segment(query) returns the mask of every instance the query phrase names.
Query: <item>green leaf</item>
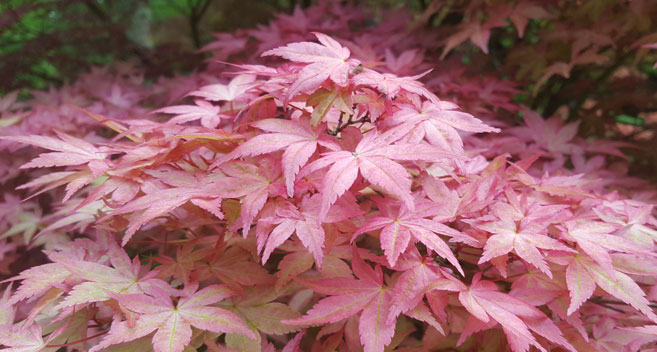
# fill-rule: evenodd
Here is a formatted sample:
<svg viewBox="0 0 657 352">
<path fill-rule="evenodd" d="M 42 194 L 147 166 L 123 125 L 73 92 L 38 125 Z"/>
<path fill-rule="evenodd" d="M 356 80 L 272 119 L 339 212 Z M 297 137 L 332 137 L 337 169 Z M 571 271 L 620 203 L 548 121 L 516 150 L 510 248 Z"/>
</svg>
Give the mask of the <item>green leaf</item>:
<svg viewBox="0 0 657 352">
<path fill-rule="evenodd" d="M 238 351 L 245 352 L 259 352 L 262 350 L 260 342 L 261 338 L 259 334 L 257 334 L 258 340 L 253 340 L 248 338 L 240 334 L 232 334 L 226 334 L 225 340 L 227 347 Z"/>
<path fill-rule="evenodd" d="M 299 313 L 283 303 L 274 302 L 263 305 L 248 307 L 240 307 L 239 309 L 250 322 L 256 326 L 258 330 L 268 334 L 274 334 L 279 335 L 299 331 L 301 328 L 290 325 L 281 323 L 281 320 L 290 319 L 295 319 L 300 317 Z"/>
<path fill-rule="evenodd" d="M 639 117 L 635 117 L 630 115 L 624 114 L 620 114 L 615 117 L 615 121 L 620 123 L 632 125 L 637 126 L 642 126 L 645 124 L 645 120 Z"/>
</svg>

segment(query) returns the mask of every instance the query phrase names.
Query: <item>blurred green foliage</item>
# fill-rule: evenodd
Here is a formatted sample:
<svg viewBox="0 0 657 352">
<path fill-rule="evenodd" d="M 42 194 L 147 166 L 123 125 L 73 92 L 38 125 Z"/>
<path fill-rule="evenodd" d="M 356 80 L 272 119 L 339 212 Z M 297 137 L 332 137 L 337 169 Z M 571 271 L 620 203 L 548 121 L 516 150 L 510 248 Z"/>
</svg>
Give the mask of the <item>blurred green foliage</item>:
<svg viewBox="0 0 657 352">
<path fill-rule="evenodd" d="M 195 51 L 213 38 L 210 33 L 254 26 L 267 20 L 277 12 L 291 12 L 296 5 L 308 6 L 311 1 L 278 0 L 240 1 L 232 0 L 1 0 L 0 5 L 0 96 L 13 89 L 44 89 L 51 85 L 61 85 L 73 80 L 92 65 L 105 65 L 115 60 L 140 60 L 149 71 L 147 75 L 154 77 L 159 75 L 192 70 L 204 57 Z M 248 16 L 238 16 L 234 14 L 248 14 Z"/>
<path fill-rule="evenodd" d="M 70 82 L 92 65 L 106 65 L 115 60 L 139 60 L 147 70 L 147 78 L 179 72 L 191 71 L 202 62 L 204 57 L 195 51 L 213 39 L 212 33 L 253 27 L 257 24 L 266 22 L 277 13 L 284 12 L 291 13 L 296 6 L 306 7 L 312 4 L 314 0 L 259 0 L 255 1 L 231 0 L 0 0 L 0 96 L 14 89 L 45 89 L 52 85 L 58 86 Z M 352 2 L 364 4 L 374 10 L 406 6 L 412 11 L 418 13 L 426 9 L 431 0 L 353 0 Z"/>
</svg>

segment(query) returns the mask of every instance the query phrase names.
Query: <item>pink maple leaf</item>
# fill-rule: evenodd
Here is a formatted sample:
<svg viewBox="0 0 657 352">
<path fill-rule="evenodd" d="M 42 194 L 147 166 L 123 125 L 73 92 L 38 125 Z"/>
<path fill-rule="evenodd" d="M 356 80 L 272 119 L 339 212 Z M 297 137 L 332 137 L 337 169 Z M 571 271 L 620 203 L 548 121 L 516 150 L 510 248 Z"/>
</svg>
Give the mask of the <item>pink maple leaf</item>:
<svg viewBox="0 0 657 352">
<path fill-rule="evenodd" d="M 462 214 L 482 209 L 492 201 L 477 199 L 476 189 L 473 187 L 473 184 L 465 184 L 461 191 L 463 195 L 459 194 L 459 190 L 455 190 L 451 189 L 438 179 L 428 175 L 422 178 L 423 189 L 426 193 L 429 199 L 441 205 L 433 219 L 438 222 L 452 221 Z"/>
<path fill-rule="evenodd" d="M 281 165 L 275 158 L 263 158 L 259 166 L 240 161 L 233 161 L 220 165 L 219 168 L 222 171 L 234 181 L 232 187 L 224 189 L 226 196 L 231 198 L 242 197 L 241 215 L 236 224 L 237 228 L 242 228 L 246 237 L 253 221 L 265 204 L 270 194 L 284 196 L 286 193 L 283 185 L 280 181 Z"/>
<path fill-rule="evenodd" d="M 199 280 L 203 281 L 210 278 L 218 278 L 225 284 L 235 290 L 241 290 L 243 286 L 249 286 L 271 284 L 273 278 L 267 271 L 257 263 L 248 260 L 253 256 L 244 250 L 238 247 L 231 247 L 219 255 L 214 248 L 213 250 L 215 255 L 212 255 L 207 262 L 203 261 L 194 263 L 199 273 Z"/>
<path fill-rule="evenodd" d="M 618 319 L 611 316 L 603 316 L 593 325 L 592 330 L 593 339 L 591 339 L 592 346 L 591 349 L 608 352 L 623 351 L 642 351 L 649 352 L 657 339 L 657 335 L 655 335 L 650 326 L 636 327 L 623 327 Z M 653 342 L 651 345 L 643 346 L 643 345 Z"/>
<path fill-rule="evenodd" d="M 24 299 L 42 295 L 52 287 L 61 286 L 62 282 L 70 278 L 71 273 L 61 265 L 56 263 L 49 263 L 30 268 L 22 272 L 11 280 L 23 280 L 20 287 L 14 293 L 9 302 L 10 304 L 14 304 Z"/>
<path fill-rule="evenodd" d="M 598 221 L 576 220 L 571 220 L 564 223 L 563 232 L 563 239 L 570 240 L 576 242 L 580 248 L 601 266 L 608 274 L 613 275 L 612 271 L 613 269 L 610 251 L 614 251 L 635 254 L 641 254 L 651 256 L 655 256 L 651 251 L 632 241 L 616 235 L 612 234 L 618 227 L 617 225 Z"/>
<path fill-rule="evenodd" d="M 249 74 L 236 75 L 228 84 L 220 84 L 222 83 L 213 84 L 201 87 L 199 90 L 193 91 L 188 95 L 201 97 L 211 101 L 225 101 L 232 102 L 240 99 L 251 89 L 257 85 L 256 76 Z"/>
<path fill-rule="evenodd" d="M 341 86 L 347 86 L 349 71 L 359 63 L 353 59 L 349 60 L 350 50 L 342 46 L 336 41 L 330 37 L 324 34 L 315 32 L 315 35 L 321 44 L 310 42 L 305 42 L 291 43 L 285 46 L 269 50 L 263 53 L 262 56 L 267 56 L 276 55 L 295 62 L 307 64 L 299 71 L 295 80 L 289 88 L 286 96 L 288 100 L 300 93 L 307 93 L 312 91 L 321 86 L 324 81 L 329 78 L 335 83 Z"/>
<path fill-rule="evenodd" d="M 180 124 L 201 119 L 201 125 L 207 128 L 217 128 L 221 118 L 230 118 L 230 116 L 221 113 L 221 107 L 212 104 L 200 99 L 195 99 L 195 105 L 183 105 L 169 106 L 155 111 L 152 113 L 163 113 L 177 115 L 166 123 L 175 124 Z"/>
<path fill-rule="evenodd" d="M 357 249 L 353 251 L 352 269 L 359 280 L 344 277 L 325 279 L 314 281 L 300 281 L 318 293 L 332 295 L 321 300 L 301 318 L 281 321 L 286 324 L 297 325 L 315 325 L 333 323 L 346 319 L 361 312 L 358 324 L 361 342 L 365 352 L 382 352 L 391 341 L 394 334 L 395 326 L 394 322 L 389 323 L 387 319 L 389 309 L 392 303 L 392 296 L 390 290 L 386 289 L 383 282 L 383 272 L 378 264 L 374 270 L 361 259 Z"/>
<path fill-rule="evenodd" d="M 320 220 L 325 218 L 331 205 L 352 186 L 360 172 L 365 179 L 402 200 L 410 211 L 414 209 L 414 201 L 410 191 L 411 183 L 408 173 L 404 167 L 393 160 L 419 161 L 443 161 L 447 159 L 459 159 L 460 157 L 454 154 L 432 146 L 414 143 L 404 144 L 391 144 L 400 137 L 398 132 L 393 129 L 379 136 L 375 129 L 366 134 L 356 147 L 354 152 L 344 151 L 322 153 L 323 157 L 306 166 L 305 171 L 307 173 L 332 165 L 324 177 L 322 187 L 320 191 L 322 195 L 322 204 L 319 216 Z"/>
<path fill-rule="evenodd" d="M 409 133 L 413 136 L 411 142 L 418 142 L 425 137 L 430 144 L 447 150 L 451 150 L 457 153 L 464 153 L 462 139 L 457 130 L 475 133 L 488 132 L 499 132 L 499 129 L 488 126 L 478 119 L 467 113 L 457 110 L 458 108 L 456 104 L 444 101 L 436 102 L 426 101 L 420 106 L 415 106 L 405 105 L 392 116 L 392 122 L 398 124 L 404 123 L 414 125 L 415 129 Z"/>
<path fill-rule="evenodd" d="M 156 331 L 152 339 L 154 352 L 181 352 L 190 342 L 192 334 L 192 326 L 199 329 L 219 333 L 238 333 L 255 340 L 255 335 L 244 323 L 241 319 L 231 312 L 211 305 L 221 301 L 234 294 L 226 286 L 218 285 L 209 286 L 196 292 L 197 285 L 186 286 L 183 297 L 175 305 L 171 302 L 171 297 L 160 291 L 153 292 L 151 297 L 144 294 L 112 294 L 113 298 L 117 300 L 122 306 L 140 315 L 132 327 L 128 321 L 114 321 L 108 335 L 98 344 L 91 348 L 90 352 L 98 351 L 111 345 L 137 339 Z"/>
<path fill-rule="evenodd" d="M 405 204 L 396 207 L 384 206 L 379 206 L 384 215 L 370 218 L 367 223 L 355 232 L 352 239 L 363 233 L 381 229 L 380 242 L 390 266 L 395 266 L 398 257 L 405 251 L 412 237 L 450 262 L 463 276 L 463 270 L 449 247 L 438 235 L 459 236 L 459 231 L 433 220 L 426 218 L 435 216 L 440 212 L 441 204 L 429 201 L 416 202 L 414 211 L 410 211 Z"/>
<path fill-rule="evenodd" d="M 88 170 L 80 170 L 78 171 L 72 171 L 52 172 L 39 177 L 16 188 L 19 189 L 32 189 L 37 190 L 26 199 L 29 199 L 38 195 L 65 184 L 66 193 L 61 202 L 66 202 L 80 189 L 93 181 L 97 177 Z"/>
<path fill-rule="evenodd" d="M 46 149 L 52 150 L 55 152 L 43 153 L 36 158 L 26 164 L 22 165 L 21 168 L 34 168 L 60 166 L 70 166 L 86 164 L 88 165 L 94 177 L 98 177 L 109 168 L 109 163 L 106 159 L 109 153 L 96 147 L 87 141 L 76 138 L 65 133 L 56 131 L 58 138 L 32 135 L 26 136 L 4 136 L 0 138 L 15 141 L 40 147 Z"/>
<path fill-rule="evenodd" d="M 195 251 L 195 243 L 191 242 L 187 243 L 176 249 L 176 258 L 174 258 L 164 255 L 154 258 L 153 261 L 162 264 L 156 268 L 159 271 L 158 276 L 165 279 L 172 276 L 178 279 L 185 284 L 190 283 L 190 276 L 194 271 L 195 264 L 211 254 L 216 250 L 212 248 L 202 248 Z"/>
<path fill-rule="evenodd" d="M 36 323 L 29 326 L 9 325 L 0 325 L 0 345 L 3 345 L 7 347 L 2 349 L 2 351 L 11 352 L 36 352 L 43 351 L 49 341 L 44 341 L 42 335 L 42 327 Z"/>
<path fill-rule="evenodd" d="M 517 210 L 507 203 L 498 202 L 491 206 L 491 214 L 494 218 L 490 221 L 466 221 L 478 228 L 494 234 L 487 239 L 483 254 L 479 261 L 480 264 L 513 251 L 521 258 L 552 278 L 552 274 L 539 249 L 550 250 L 557 250 L 571 252 L 576 252 L 558 240 L 548 236 L 547 227 L 551 220 L 549 216 L 547 221 L 541 218 L 541 214 L 545 218 L 549 214 L 558 215 L 562 207 L 556 207 L 547 206 L 543 209 L 536 204 L 528 210 L 528 214 L 533 214 L 527 217 L 522 213 L 518 214 Z"/>
<path fill-rule="evenodd" d="M 312 268 L 314 261 L 312 254 L 304 247 L 297 244 L 287 245 L 283 244 L 281 248 L 291 252 L 283 257 L 279 263 L 277 276 L 276 287 L 277 291 L 290 281 L 294 279 L 307 270 Z M 325 251 L 322 261 L 322 267 L 318 268 L 324 278 L 332 277 L 351 276 L 351 268 L 342 260 L 351 258 L 351 247 L 347 245 L 342 244 L 334 246 Z"/>
<path fill-rule="evenodd" d="M 394 286 L 393 291 L 393 303 L 387 318 L 390 323 L 394 322 L 400 313 L 407 313 L 419 305 L 426 294 L 433 290 L 457 292 L 464 288 L 463 284 L 452 277 L 437 265 L 430 256 L 421 256 L 417 249 L 413 246 L 409 251 L 401 256 L 395 265 L 394 269 L 402 272 Z M 437 330 L 442 331 L 441 325 L 437 325 Z"/>
<path fill-rule="evenodd" d="M 628 350 L 637 349 L 647 343 L 657 341 L 657 325 L 644 325 L 646 326 L 630 327 L 624 327 L 610 331 L 611 339 L 608 341 L 613 344 L 620 344 L 619 348 L 626 347 L 629 341 L 631 344 L 628 348 Z M 622 331 L 629 332 L 631 334 L 623 334 Z"/>
<path fill-rule="evenodd" d="M 203 174 L 197 175 L 175 170 L 160 171 L 156 170 L 150 170 L 146 172 L 164 183 L 175 187 L 173 188 L 151 189 L 149 193 L 133 200 L 122 206 L 100 220 L 103 220 L 116 215 L 131 213 L 130 223 L 124 235 L 122 244 L 125 245 L 139 228 L 152 220 L 165 215 L 189 202 L 221 219 L 224 215 L 221 211 L 221 199 L 226 198 L 243 196 L 254 190 L 254 185 L 247 180 L 235 177 L 227 177 L 218 173 Z M 245 167 L 240 168 L 235 165 L 224 165 L 224 171 L 230 176 L 235 172 L 240 176 L 244 176 L 243 171 L 249 169 L 258 169 L 254 166 L 245 163 Z M 266 201 L 267 193 L 255 192 L 249 196 L 264 196 Z M 260 182 L 269 185 L 270 180 L 259 178 Z M 242 214 L 249 214 L 245 209 Z"/>
<path fill-rule="evenodd" d="M 561 332 L 551 319 L 538 309 L 507 294 L 500 292 L 494 282 L 481 280 L 481 273 L 477 273 L 473 279 L 472 286 L 459 292 L 459 300 L 472 316 L 458 343 L 462 343 L 469 334 L 484 327 L 479 322 L 487 323 L 496 322 L 500 324 L 505 332 L 513 351 L 528 351 L 530 344 L 544 352 L 548 351 L 536 340 L 529 329 L 553 342 L 575 352 L 575 348 L 564 338 Z"/>
<path fill-rule="evenodd" d="M 289 203 L 287 208 L 279 208 L 275 217 L 262 218 L 260 221 L 277 225 L 270 234 L 258 233 L 258 244 L 259 249 L 263 250 L 262 259 L 262 264 L 265 264 L 273 250 L 282 244 L 295 232 L 302 243 L 310 252 L 313 256 L 317 267 L 321 269 L 322 264 L 325 232 L 322 226 L 323 223 L 331 223 L 338 222 L 363 213 L 356 207 L 345 207 L 340 204 L 336 204 L 322 221 L 319 220 L 319 213 L 321 202 L 321 198 L 319 194 L 314 196 L 304 198 L 301 203 L 300 209 L 297 209 Z"/>
<path fill-rule="evenodd" d="M 645 293 L 637 283 L 629 276 L 617 270 L 604 268 L 589 257 L 583 254 L 578 254 L 572 258 L 566 270 L 566 281 L 571 297 L 571 302 L 566 313 L 571 314 L 575 311 L 587 300 L 592 296 L 597 286 L 614 297 L 630 305 L 642 313 L 652 321 L 657 323 L 657 317 L 650 307 L 649 302 L 645 297 Z"/>
<path fill-rule="evenodd" d="M 209 43 L 200 50 L 204 52 L 208 51 L 213 53 L 213 58 L 221 60 L 224 60 L 231 55 L 243 51 L 246 45 L 247 39 L 245 38 L 240 38 L 231 33 L 213 33 L 213 35 L 217 40 Z"/>
<path fill-rule="evenodd" d="M 57 305 L 55 309 L 61 309 L 78 304 L 98 302 L 110 299 L 110 293 L 150 293 L 156 291 L 175 292 L 165 281 L 155 278 L 159 270 L 150 271 L 145 273 L 138 257 L 131 260 L 125 251 L 112 241 L 110 241 L 109 257 L 112 267 L 89 261 L 61 258 L 56 258 L 55 262 L 62 265 L 74 276 L 85 281 L 73 287 L 66 298 Z"/>
<path fill-rule="evenodd" d="M 299 170 L 315 152 L 319 144 L 332 150 L 339 150 L 339 146 L 324 133 L 319 133 L 312 129 L 307 120 L 266 119 L 255 122 L 253 126 L 270 133 L 257 135 L 238 147 L 230 153 L 219 159 L 215 164 L 216 165 L 235 158 L 265 154 L 280 150 L 284 150 L 281 162 L 284 173 L 286 187 L 288 196 L 292 197 L 294 193 L 294 181 Z"/>
<path fill-rule="evenodd" d="M 492 17 L 484 23 L 482 23 L 477 19 L 462 24 L 461 29 L 446 39 L 445 46 L 441 55 L 441 59 L 444 59 L 449 52 L 457 46 L 464 42 L 468 39 L 485 53 L 488 54 L 488 43 L 490 36 L 491 29 L 507 25 L 504 19 L 504 11 L 501 13 L 493 13 Z"/>
<path fill-rule="evenodd" d="M 599 206 L 594 207 L 593 210 L 600 219 L 607 223 L 617 224 L 623 226 L 615 233 L 621 236 L 645 247 L 648 249 L 652 248 L 653 242 L 657 240 L 657 230 L 653 229 L 646 225 L 649 223 L 654 205 L 641 203 L 635 204 L 629 201 L 617 201 L 613 202 L 606 202 Z"/>
<path fill-rule="evenodd" d="M 221 197 L 218 195 L 214 197 L 210 197 L 210 201 L 206 200 L 209 194 L 208 189 L 198 188 L 169 188 L 158 190 L 138 198 L 128 203 L 101 219 L 102 220 L 122 214 L 132 213 L 129 226 L 126 230 L 121 245 L 125 245 L 140 227 L 157 218 L 165 215 L 188 202 L 192 201 L 201 207 L 205 208 L 221 218 L 223 217 L 219 209 Z"/>
<path fill-rule="evenodd" d="M 517 127 L 510 130 L 513 134 L 517 136 L 522 140 L 527 141 L 531 143 L 531 149 L 537 149 L 538 152 L 547 152 L 547 156 L 555 157 L 563 154 L 570 155 L 582 153 L 582 147 L 573 140 L 576 137 L 579 123 L 575 123 L 563 124 L 563 120 L 558 115 L 545 120 L 535 112 L 531 111 L 526 111 L 522 114 L 527 127 Z"/>
<path fill-rule="evenodd" d="M 409 73 L 417 67 L 421 65 L 424 59 L 424 54 L 422 50 L 416 49 L 412 49 L 403 51 L 399 56 L 395 56 L 393 52 L 388 48 L 386 48 L 385 53 L 385 59 L 386 67 L 393 73 L 398 75 L 403 74 L 408 72 Z"/>
<path fill-rule="evenodd" d="M 432 70 L 428 70 L 418 75 L 399 77 L 390 73 L 380 73 L 370 69 L 365 69 L 364 71 L 354 77 L 354 83 L 372 87 L 385 94 L 390 99 L 394 99 L 401 91 L 413 93 L 424 97 L 434 102 L 440 102 L 436 95 L 427 89 L 418 79 L 428 74 Z"/>
</svg>

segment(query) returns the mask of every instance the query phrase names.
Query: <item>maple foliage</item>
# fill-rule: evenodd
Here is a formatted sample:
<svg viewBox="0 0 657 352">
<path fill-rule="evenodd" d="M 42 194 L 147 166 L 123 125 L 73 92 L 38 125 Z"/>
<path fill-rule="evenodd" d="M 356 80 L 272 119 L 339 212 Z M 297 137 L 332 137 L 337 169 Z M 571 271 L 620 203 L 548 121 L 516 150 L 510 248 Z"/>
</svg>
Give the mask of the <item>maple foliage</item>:
<svg viewBox="0 0 657 352">
<path fill-rule="evenodd" d="M 267 51 L 262 54 L 263 56 L 274 55 L 282 57 L 301 64 L 305 63 L 296 74 L 292 83 L 289 87 L 286 93 L 286 100 L 294 97 L 299 93 L 306 93 L 311 92 L 322 85 L 327 78 L 339 86 L 345 86 L 349 81 L 349 71 L 357 66 L 359 62 L 353 59 L 349 60 L 350 56 L 350 51 L 332 38 L 322 33 L 314 33 L 321 44 L 309 42 L 291 43 L 283 47 L 275 48 Z"/>
<path fill-rule="evenodd" d="M 163 295 L 161 291 L 153 291 L 150 296 L 143 294 L 132 294 L 112 295 L 115 300 L 122 306 L 135 313 L 141 313 L 136 322 L 125 321 L 113 323 L 109 334 L 97 345 L 89 351 L 102 350 L 105 346 L 133 340 L 149 334 L 154 330 L 158 330 L 153 336 L 153 350 L 158 351 L 181 351 L 191 340 L 193 326 L 199 329 L 215 332 L 224 332 L 241 333 L 252 338 L 256 337 L 237 316 L 230 312 L 220 308 L 208 306 L 221 301 L 232 294 L 227 288 L 216 285 L 208 286 L 194 293 L 195 285 L 190 285 L 185 287 L 183 294 L 174 307 L 169 296 Z"/>
<path fill-rule="evenodd" d="M 466 6 L 464 19 L 438 42 L 422 23 L 442 16 L 437 0 L 414 22 L 393 15 L 372 26 L 363 8 L 325 1 L 254 29 L 216 35 L 219 40 L 204 48 L 223 64 L 211 62 L 190 76 L 165 77 L 148 87 L 129 64 L 92 72 L 69 87 L 34 94 L 34 100 L 20 102 L 13 93 L 0 100 L 0 147 L 15 152 L 0 161 L 0 177 L 18 189 L 5 188 L 0 209 L 0 272 L 9 274 L 0 304 L 0 347 L 2 351 L 197 351 L 415 351 L 444 350 L 635 351 L 656 346 L 657 254 L 657 194 L 653 184 L 627 174 L 626 144 L 581 138 L 578 125 L 557 115 L 546 118 L 513 100 L 521 83 L 465 74 L 465 63 L 451 59 L 471 43 L 488 54 L 491 35 L 508 25 L 521 39 L 534 35 L 535 20 L 554 19 L 559 6 L 527 1 Z M 531 89 L 537 90 L 556 75 L 567 76 L 579 66 L 599 62 L 608 38 L 590 35 L 575 39 L 569 61 L 547 63 Z M 11 269 L 25 248 L 42 250 L 45 260 L 14 273 Z M 649 39 L 637 47 L 652 48 Z M 475 15 L 488 8 L 488 16 Z"/>
</svg>

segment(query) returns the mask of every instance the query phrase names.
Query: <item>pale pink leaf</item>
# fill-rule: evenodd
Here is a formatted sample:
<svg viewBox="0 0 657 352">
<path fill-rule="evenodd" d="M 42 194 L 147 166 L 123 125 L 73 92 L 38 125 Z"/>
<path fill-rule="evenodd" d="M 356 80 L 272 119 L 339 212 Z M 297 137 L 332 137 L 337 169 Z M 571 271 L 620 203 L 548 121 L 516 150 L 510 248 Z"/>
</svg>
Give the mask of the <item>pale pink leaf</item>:
<svg viewBox="0 0 657 352">
<path fill-rule="evenodd" d="M 588 273 L 585 267 L 575 260 L 566 268 L 566 282 L 570 293 L 571 301 L 566 314 L 570 315 L 578 309 L 584 302 L 590 298 L 594 291 L 596 286 L 595 283 Z"/>
<path fill-rule="evenodd" d="M 382 352 L 386 346 L 390 343 L 395 332 L 395 322 L 387 322 L 388 309 L 392 303 L 389 291 L 385 290 L 380 290 L 363 309 L 359 321 L 359 333 L 364 352 Z"/>
</svg>

